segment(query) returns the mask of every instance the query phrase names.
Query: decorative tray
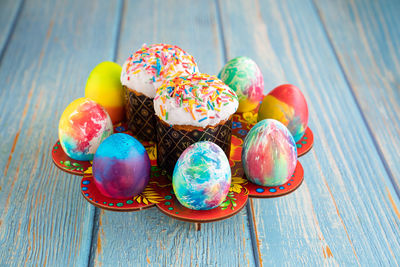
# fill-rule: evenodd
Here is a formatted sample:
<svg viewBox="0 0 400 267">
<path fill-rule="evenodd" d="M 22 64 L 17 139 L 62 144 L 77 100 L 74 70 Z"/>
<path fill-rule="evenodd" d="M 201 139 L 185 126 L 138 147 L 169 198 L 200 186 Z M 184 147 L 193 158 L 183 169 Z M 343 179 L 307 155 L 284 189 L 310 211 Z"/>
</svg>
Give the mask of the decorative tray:
<svg viewBox="0 0 400 267">
<path fill-rule="evenodd" d="M 297 189 L 303 181 L 304 177 L 304 173 L 303 168 L 299 161 L 291 178 L 288 182 L 279 186 L 270 187 L 260 186 L 252 183 L 246 179 L 241 161 L 242 146 L 244 139 L 251 127 L 255 125 L 257 121 L 257 114 L 252 112 L 247 112 L 240 114 L 235 114 L 233 118 L 230 160 L 232 176 L 231 186 L 227 196 L 220 206 L 211 210 L 191 210 L 181 205 L 175 197 L 172 187 L 171 177 L 168 177 L 165 172 L 157 167 L 157 157 L 156 144 L 152 142 L 142 142 L 148 153 L 151 163 L 151 177 L 148 185 L 141 194 L 127 199 L 111 199 L 101 194 L 94 184 L 91 165 L 91 161 L 77 161 L 70 158 L 66 155 L 60 145 L 58 140 L 52 150 L 52 158 L 55 165 L 64 171 L 73 174 L 83 176 L 81 182 L 81 192 L 85 199 L 93 205 L 100 208 L 108 210 L 124 212 L 131 211 L 137 211 L 155 206 L 163 213 L 176 219 L 196 223 L 196 228 L 200 230 L 200 223 L 204 223 L 226 219 L 238 213 L 245 205 L 249 197 L 258 198 L 268 198 L 279 197 L 290 193 Z M 302 156 L 312 148 L 313 142 L 313 133 L 308 127 L 302 139 L 297 142 L 298 157 Z M 125 125 L 120 123 L 114 126 L 114 133 L 125 133 L 135 136 L 128 130 Z"/>
</svg>

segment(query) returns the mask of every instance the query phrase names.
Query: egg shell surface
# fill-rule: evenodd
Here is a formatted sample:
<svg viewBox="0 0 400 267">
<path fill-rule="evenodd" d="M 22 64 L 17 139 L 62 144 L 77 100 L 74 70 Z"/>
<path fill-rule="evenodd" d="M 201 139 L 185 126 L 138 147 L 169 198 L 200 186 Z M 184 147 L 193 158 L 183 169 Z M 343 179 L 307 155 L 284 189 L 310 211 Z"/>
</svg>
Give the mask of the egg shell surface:
<svg viewBox="0 0 400 267">
<path fill-rule="evenodd" d="M 253 183 L 263 186 L 276 186 L 286 183 L 291 177 L 295 169 L 297 162 L 297 149 L 295 141 L 287 128 L 281 122 L 271 119 L 266 119 L 257 123 L 248 133 L 243 144 L 242 157 L 242 162 L 246 176 Z"/>
<path fill-rule="evenodd" d="M 142 192 L 148 184 L 150 176 L 150 160 L 146 150 L 142 144 L 132 136 L 122 133 L 118 133 L 110 136 L 99 146 L 94 158 L 92 167 L 95 184 L 102 194 L 110 198 L 121 199 L 132 197 Z"/>
<path fill-rule="evenodd" d="M 237 94 L 239 101 L 239 107 L 237 112 L 247 112 L 252 110 L 256 108 L 262 99 L 263 95 L 264 83 L 262 74 L 257 64 L 251 59 L 247 57 L 238 57 L 229 61 L 223 68 L 218 75 L 218 78 L 222 80 L 226 84 Z"/>
<path fill-rule="evenodd" d="M 98 147 L 102 141 L 113 133 L 113 126 L 110 117 L 101 105 L 87 98 L 79 98 L 70 103 L 64 111 L 59 122 L 59 140 L 64 151 L 70 158 L 83 161 L 92 160 Z"/>
<path fill-rule="evenodd" d="M 120 78 L 122 67 L 116 63 L 107 61 L 105 61 L 97 65 L 91 72 L 88 78 L 85 89 L 85 97 L 86 97 L 98 103 L 104 107 L 110 116 L 113 123 L 118 123 L 124 119 L 124 97 L 122 85 L 120 81 Z"/>
<path fill-rule="evenodd" d="M 174 191 L 179 202 L 184 206 L 190 209 L 197 210 L 208 210 L 219 206 L 225 199 L 229 191 L 231 180 L 231 170 L 228 159 L 222 149 L 214 143 L 207 141 L 202 142 L 198 142 L 188 147 L 181 155 L 175 166 L 172 182 Z"/>
<path fill-rule="evenodd" d="M 308 108 L 307 103 L 303 94 L 296 86 L 289 84 L 284 84 L 273 89 L 264 99 L 258 111 L 258 121 L 265 119 L 274 119 L 279 121 L 285 125 L 288 128 L 296 142 L 300 140 L 304 134 L 308 124 Z"/>
</svg>

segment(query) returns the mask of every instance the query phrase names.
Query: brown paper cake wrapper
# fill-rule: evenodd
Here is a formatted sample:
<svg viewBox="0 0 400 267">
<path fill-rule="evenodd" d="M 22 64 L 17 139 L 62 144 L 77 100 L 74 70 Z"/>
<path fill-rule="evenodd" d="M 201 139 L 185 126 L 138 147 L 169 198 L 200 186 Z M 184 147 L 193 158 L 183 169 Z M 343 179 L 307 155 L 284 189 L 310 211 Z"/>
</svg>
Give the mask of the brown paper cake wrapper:
<svg viewBox="0 0 400 267">
<path fill-rule="evenodd" d="M 172 175 L 176 163 L 179 157 L 186 148 L 199 141 L 210 141 L 215 143 L 220 146 L 229 159 L 231 142 L 232 124 L 232 116 L 230 119 L 215 126 L 205 128 L 201 128 L 190 126 L 171 126 L 162 121 L 156 115 L 157 125 L 156 129 L 157 135 L 157 163 L 159 167 L 167 171 L 167 174 Z"/>
<path fill-rule="evenodd" d="M 156 122 L 154 108 L 153 103 L 153 99 L 146 96 L 128 88 L 124 86 L 126 116 L 128 128 L 130 129 L 137 138 L 143 141 L 156 141 L 156 133 L 155 128 Z"/>
</svg>

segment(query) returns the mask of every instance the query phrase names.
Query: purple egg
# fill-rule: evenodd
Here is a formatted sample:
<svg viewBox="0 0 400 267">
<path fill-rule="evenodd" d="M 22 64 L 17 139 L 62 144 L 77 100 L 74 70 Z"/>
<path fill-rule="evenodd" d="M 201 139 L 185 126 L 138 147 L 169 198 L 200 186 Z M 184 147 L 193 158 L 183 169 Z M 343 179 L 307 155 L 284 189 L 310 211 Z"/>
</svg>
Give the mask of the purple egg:
<svg viewBox="0 0 400 267">
<path fill-rule="evenodd" d="M 103 141 L 98 148 L 95 154 L 92 167 L 95 184 L 101 193 L 106 196 L 111 198 L 120 199 L 129 198 L 141 193 L 148 184 L 150 176 L 150 160 L 146 150 L 140 142 L 130 135 L 120 133 L 112 135 Z"/>
</svg>

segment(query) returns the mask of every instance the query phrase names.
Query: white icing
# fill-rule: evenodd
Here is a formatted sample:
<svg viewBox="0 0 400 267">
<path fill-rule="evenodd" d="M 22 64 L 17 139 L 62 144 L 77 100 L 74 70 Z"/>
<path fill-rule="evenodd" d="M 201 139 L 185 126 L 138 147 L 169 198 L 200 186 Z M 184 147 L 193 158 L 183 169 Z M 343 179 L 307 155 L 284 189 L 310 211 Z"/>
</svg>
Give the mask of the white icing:
<svg viewBox="0 0 400 267">
<path fill-rule="evenodd" d="M 193 57 L 178 47 L 164 44 L 158 44 L 147 46 L 145 43 L 142 48 L 129 57 L 123 65 L 121 75 L 121 84 L 140 93 L 141 93 L 150 98 L 154 98 L 156 94 L 156 89 L 162 84 L 164 80 L 176 75 L 180 75 L 184 74 L 188 75 L 199 71 Z M 157 76 L 157 70 L 154 68 L 157 67 L 156 55 L 157 51 L 160 59 L 159 62 L 161 74 Z M 174 59 L 176 56 L 179 60 L 178 64 Z M 144 50 L 146 55 L 141 54 Z"/>
<path fill-rule="evenodd" d="M 150 98 L 154 98 L 156 93 L 156 89 L 162 84 L 159 82 L 153 82 L 152 77 L 153 79 L 153 74 L 149 73 L 145 71 L 140 71 L 139 73 L 133 74 L 128 75 L 125 71 L 121 71 L 121 84 L 127 87 L 145 95 Z M 125 62 L 122 69 L 126 71 L 126 66 L 129 62 Z M 129 81 L 128 77 L 130 77 Z"/>
<path fill-rule="evenodd" d="M 223 104 L 218 108 L 217 102 L 210 100 L 209 96 L 200 95 L 201 101 L 198 99 L 198 103 L 192 105 L 192 110 L 193 116 L 187 109 L 191 105 L 187 102 L 183 102 L 181 105 L 179 100 L 175 97 L 167 98 L 170 94 L 166 88 L 172 84 L 168 85 L 168 81 L 161 86 L 157 91 L 157 94 L 154 100 L 154 104 L 155 114 L 162 120 L 171 125 L 189 125 L 204 128 L 210 126 L 214 126 L 229 119 L 231 115 L 235 113 L 238 107 L 238 100 L 236 94 L 226 85 L 221 81 L 215 77 L 204 74 L 200 74 L 201 76 L 216 80 L 213 83 L 215 86 L 211 85 L 212 83 L 207 83 L 209 85 L 207 91 L 212 93 L 217 90 L 216 87 L 224 91 L 230 91 L 234 95 L 225 95 L 228 104 L 224 106 Z M 193 86 L 199 86 L 200 91 L 205 85 L 199 85 L 199 81 L 193 81 L 185 85 L 188 95 L 186 95 L 191 99 L 195 98 L 191 92 L 189 92 L 189 88 Z M 217 108 L 212 109 L 208 105 L 208 101 L 215 103 Z M 198 105 L 202 105 L 203 111 L 198 111 Z M 165 115 L 168 111 L 168 119 Z M 205 109 L 206 115 L 202 114 Z M 164 116 L 162 111 L 161 106 L 164 111 Z M 165 103 L 162 102 L 164 98 Z"/>
</svg>

